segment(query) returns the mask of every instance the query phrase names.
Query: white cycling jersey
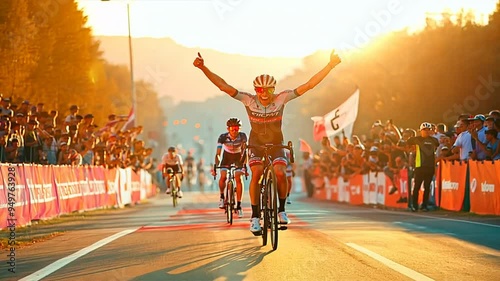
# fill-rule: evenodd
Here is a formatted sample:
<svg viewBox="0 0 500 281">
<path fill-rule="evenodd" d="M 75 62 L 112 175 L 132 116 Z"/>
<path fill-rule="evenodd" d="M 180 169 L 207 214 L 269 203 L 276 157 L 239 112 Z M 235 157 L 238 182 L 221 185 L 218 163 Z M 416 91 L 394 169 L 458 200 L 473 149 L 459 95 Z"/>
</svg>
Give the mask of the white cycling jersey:
<svg viewBox="0 0 500 281">
<path fill-rule="evenodd" d="M 162 157 L 162 164 L 165 165 L 173 166 L 178 165 L 182 166 L 183 164 L 182 157 L 178 154 L 177 154 L 173 157 L 171 157 L 169 153 L 165 153 Z"/>
</svg>

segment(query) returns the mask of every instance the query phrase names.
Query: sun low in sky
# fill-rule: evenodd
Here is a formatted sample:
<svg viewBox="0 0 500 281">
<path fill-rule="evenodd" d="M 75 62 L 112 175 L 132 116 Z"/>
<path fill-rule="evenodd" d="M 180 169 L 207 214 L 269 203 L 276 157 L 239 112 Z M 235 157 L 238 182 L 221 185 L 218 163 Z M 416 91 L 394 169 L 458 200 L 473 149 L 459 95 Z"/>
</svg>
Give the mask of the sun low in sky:
<svg viewBox="0 0 500 281">
<path fill-rule="evenodd" d="M 322 0 L 295 1 L 285 0 L 120 0 L 111 0 L 104 2 L 97 0 L 77 0 L 80 6 L 88 17 L 88 23 L 92 28 L 95 35 L 128 35 L 126 2 L 130 4 L 131 33 L 133 37 L 168 37 L 185 46 L 215 49 L 221 52 L 254 56 L 273 57 L 304 57 L 318 50 L 333 49 L 360 48 L 371 40 L 386 32 L 403 29 L 416 30 L 424 25 L 426 15 L 438 16 L 443 10 L 454 14 L 462 9 L 474 11 L 479 22 L 486 23 L 489 15 L 495 10 L 496 0 L 418 0 L 354 0 L 346 1 L 334 0 L 330 1 Z"/>
</svg>

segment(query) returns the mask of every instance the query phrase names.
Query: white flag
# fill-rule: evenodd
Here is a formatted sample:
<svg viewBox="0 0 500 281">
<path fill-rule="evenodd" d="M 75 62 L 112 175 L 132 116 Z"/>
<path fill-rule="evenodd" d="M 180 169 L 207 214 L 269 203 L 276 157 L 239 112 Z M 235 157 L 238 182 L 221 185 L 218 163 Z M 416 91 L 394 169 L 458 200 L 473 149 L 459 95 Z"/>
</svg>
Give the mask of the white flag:
<svg viewBox="0 0 500 281">
<path fill-rule="evenodd" d="M 336 108 L 324 116 L 324 123 L 326 131 L 327 136 L 331 137 L 342 132 L 343 129 L 345 134 L 350 140 L 352 132 L 354 123 L 357 117 L 359 101 L 359 89 L 357 89 L 346 101 Z"/>
</svg>

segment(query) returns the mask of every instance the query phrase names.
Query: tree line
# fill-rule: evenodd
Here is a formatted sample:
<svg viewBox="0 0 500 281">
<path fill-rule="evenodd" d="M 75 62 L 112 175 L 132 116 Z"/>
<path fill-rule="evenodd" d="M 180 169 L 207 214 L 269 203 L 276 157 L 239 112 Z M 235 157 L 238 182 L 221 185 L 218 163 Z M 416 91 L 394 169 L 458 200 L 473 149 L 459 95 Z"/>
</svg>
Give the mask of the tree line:
<svg viewBox="0 0 500 281">
<path fill-rule="evenodd" d="M 92 113 L 98 125 L 104 125 L 109 114 L 127 115 L 132 107 L 130 76 L 128 66 L 110 64 L 104 59 L 97 40 L 93 37 L 91 28 L 86 27 L 87 18 L 74 0 L 52 0 L 42 1 L 20 0 L 0 1 L 0 93 L 5 97 L 10 97 L 14 103 L 20 104 L 24 99 L 34 103 L 43 102 L 49 110 L 58 110 L 60 115 L 66 115 L 71 104 L 79 105 L 81 114 Z M 136 81 L 136 94 L 138 103 L 137 114 L 137 124 L 142 124 L 147 137 L 149 132 L 158 132 L 158 125 L 165 119 L 159 105 L 157 94 L 152 85 L 144 81 Z"/>
</svg>

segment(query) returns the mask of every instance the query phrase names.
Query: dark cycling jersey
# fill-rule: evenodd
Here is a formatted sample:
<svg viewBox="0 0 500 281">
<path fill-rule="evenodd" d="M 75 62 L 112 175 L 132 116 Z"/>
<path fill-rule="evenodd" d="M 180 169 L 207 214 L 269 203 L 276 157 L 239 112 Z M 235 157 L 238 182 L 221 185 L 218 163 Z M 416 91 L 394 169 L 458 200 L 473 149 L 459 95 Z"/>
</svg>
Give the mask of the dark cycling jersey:
<svg viewBox="0 0 500 281">
<path fill-rule="evenodd" d="M 293 90 L 286 90 L 275 95 L 273 102 L 266 107 L 263 106 L 259 101 L 257 96 L 249 93 L 239 91 L 233 98 L 240 101 L 244 104 L 250 121 L 251 129 L 249 140 L 249 145 L 280 144 L 283 142 L 282 121 L 285 104 L 291 100 L 300 96 Z"/>
<path fill-rule="evenodd" d="M 241 154 L 242 150 L 242 145 L 247 142 L 247 137 L 245 133 L 241 132 L 239 132 L 237 137 L 233 140 L 230 136 L 228 132 L 227 132 L 220 135 L 217 142 L 217 148 L 222 148 L 224 152 L 230 153 L 235 154 L 233 153 L 237 153 Z"/>
</svg>

